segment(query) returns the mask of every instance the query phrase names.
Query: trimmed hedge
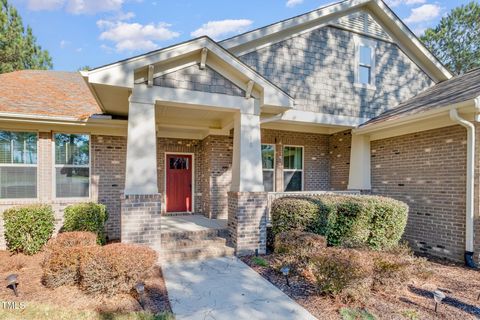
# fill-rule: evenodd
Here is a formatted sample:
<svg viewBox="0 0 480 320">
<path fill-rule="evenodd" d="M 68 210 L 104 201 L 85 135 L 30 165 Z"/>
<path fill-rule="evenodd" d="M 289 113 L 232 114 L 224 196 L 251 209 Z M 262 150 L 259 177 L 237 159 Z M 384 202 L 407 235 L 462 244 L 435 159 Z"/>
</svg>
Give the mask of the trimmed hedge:
<svg viewBox="0 0 480 320">
<path fill-rule="evenodd" d="M 30 205 L 28 206 L 16 207 L 5 210 L 3 214 L 4 222 L 4 234 L 9 250 L 15 252 L 21 252 L 28 255 L 32 255 L 40 251 L 50 238 L 54 230 L 54 213 L 51 206 L 43 205 Z"/>
<path fill-rule="evenodd" d="M 71 205 L 65 208 L 64 219 L 64 224 L 62 230 L 67 232 L 72 231 L 87 231 L 95 233 L 97 236 L 97 242 L 100 244 L 106 244 L 105 229 L 105 223 L 108 218 L 108 214 L 105 205 L 99 204 L 92 202 L 85 202 L 87 203 L 82 203 Z"/>
<path fill-rule="evenodd" d="M 309 231 L 315 233 L 320 233 L 321 226 L 319 223 L 323 222 L 319 218 L 319 207 L 320 203 L 316 199 L 308 198 L 285 197 L 286 198 L 277 199 L 273 202 L 271 212 L 272 226 L 272 230 L 275 235 L 287 231 Z"/>
<path fill-rule="evenodd" d="M 324 195 L 312 198 L 281 198 L 274 201 L 271 211 L 272 223 L 272 230 L 274 234 L 286 231 L 306 231 L 316 233 L 325 236 L 329 245 L 334 246 L 359 247 L 369 247 L 373 249 L 382 249 L 391 248 L 397 245 L 404 231 L 408 215 L 408 206 L 404 203 L 390 198 L 375 196 L 328 195 Z"/>
</svg>

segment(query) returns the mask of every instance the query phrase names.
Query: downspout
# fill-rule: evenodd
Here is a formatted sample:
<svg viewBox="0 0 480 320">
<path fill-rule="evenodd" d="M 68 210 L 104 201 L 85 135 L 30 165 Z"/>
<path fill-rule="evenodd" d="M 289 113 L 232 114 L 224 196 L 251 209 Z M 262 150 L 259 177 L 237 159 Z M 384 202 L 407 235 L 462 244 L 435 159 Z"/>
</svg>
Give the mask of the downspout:
<svg viewBox="0 0 480 320">
<path fill-rule="evenodd" d="M 475 149 L 475 128 L 474 124 L 460 117 L 458 113 L 457 109 L 450 109 L 450 116 L 451 120 L 459 124 L 467 129 L 467 168 L 466 191 L 466 214 L 465 247 L 465 263 L 466 267 L 477 268 L 473 258 L 474 252 L 474 183 Z"/>
</svg>

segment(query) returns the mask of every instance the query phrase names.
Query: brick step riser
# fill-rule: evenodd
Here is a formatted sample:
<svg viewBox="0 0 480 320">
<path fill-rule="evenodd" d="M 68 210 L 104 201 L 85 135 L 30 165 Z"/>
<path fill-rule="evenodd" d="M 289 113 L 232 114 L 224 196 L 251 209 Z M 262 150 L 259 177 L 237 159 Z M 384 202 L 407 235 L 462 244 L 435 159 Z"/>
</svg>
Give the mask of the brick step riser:
<svg viewBox="0 0 480 320">
<path fill-rule="evenodd" d="M 161 243 L 164 244 L 175 241 L 180 240 L 190 240 L 195 241 L 206 240 L 210 240 L 216 238 L 221 237 L 225 238 L 225 232 L 221 230 L 210 230 L 206 231 L 187 232 L 171 233 L 163 233 L 161 236 Z"/>
<path fill-rule="evenodd" d="M 191 248 L 189 249 L 199 248 L 199 249 L 211 247 L 226 246 L 226 239 L 224 238 L 217 237 L 212 239 L 200 240 L 189 240 L 191 239 L 186 240 L 182 239 L 183 240 L 174 240 L 169 242 L 162 243 L 161 251 L 165 251 L 185 249 Z"/>
<path fill-rule="evenodd" d="M 161 263 L 167 263 L 183 261 L 195 260 L 199 260 L 218 257 L 233 256 L 234 252 L 233 248 L 225 247 L 221 250 L 208 251 L 204 250 L 185 252 L 178 252 L 168 255 L 160 256 L 159 261 Z"/>
</svg>

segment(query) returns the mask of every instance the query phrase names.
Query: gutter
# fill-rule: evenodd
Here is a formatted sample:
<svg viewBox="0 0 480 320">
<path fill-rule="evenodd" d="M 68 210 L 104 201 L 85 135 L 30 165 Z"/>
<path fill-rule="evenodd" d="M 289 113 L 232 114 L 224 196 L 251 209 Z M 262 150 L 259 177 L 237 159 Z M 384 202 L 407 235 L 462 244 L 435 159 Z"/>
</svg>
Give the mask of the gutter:
<svg viewBox="0 0 480 320">
<path fill-rule="evenodd" d="M 477 267 L 473 259 L 474 251 L 474 189 L 475 167 L 475 125 L 472 123 L 459 116 L 458 110 L 454 108 L 449 113 L 451 120 L 464 127 L 467 129 L 467 151 L 466 194 L 466 219 L 465 242 L 465 252 L 464 256 L 466 267 L 475 268 Z M 480 108 L 480 101 L 477 97 L 476 102 L 476 109 Z"/>
</svg>

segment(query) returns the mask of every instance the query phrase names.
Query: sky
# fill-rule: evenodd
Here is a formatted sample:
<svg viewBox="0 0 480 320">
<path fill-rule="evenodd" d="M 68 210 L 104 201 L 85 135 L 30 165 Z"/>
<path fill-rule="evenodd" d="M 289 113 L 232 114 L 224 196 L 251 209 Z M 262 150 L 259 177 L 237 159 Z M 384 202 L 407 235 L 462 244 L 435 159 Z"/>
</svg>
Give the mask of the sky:
<svg viewBox="0 0 480 320">
<path fill-rule="evenodd" d="M 84 66 L 96 67 L 203 35 L 208 35 L 214 39 L 219 40 L 313 10 L 324 5 L 332 3 L 332 0 L 9 0 L 19 10 L 24 23 L 31 26 L 39 44 L 51 54 L 55 70 L 75 71 Z M 386 0 L 387 3 L 394 11 L 416 34 L 420 34 L 427 28 L 433 26 L 454 7 L 467 3 L 470 0 Z"/>
</svg>

